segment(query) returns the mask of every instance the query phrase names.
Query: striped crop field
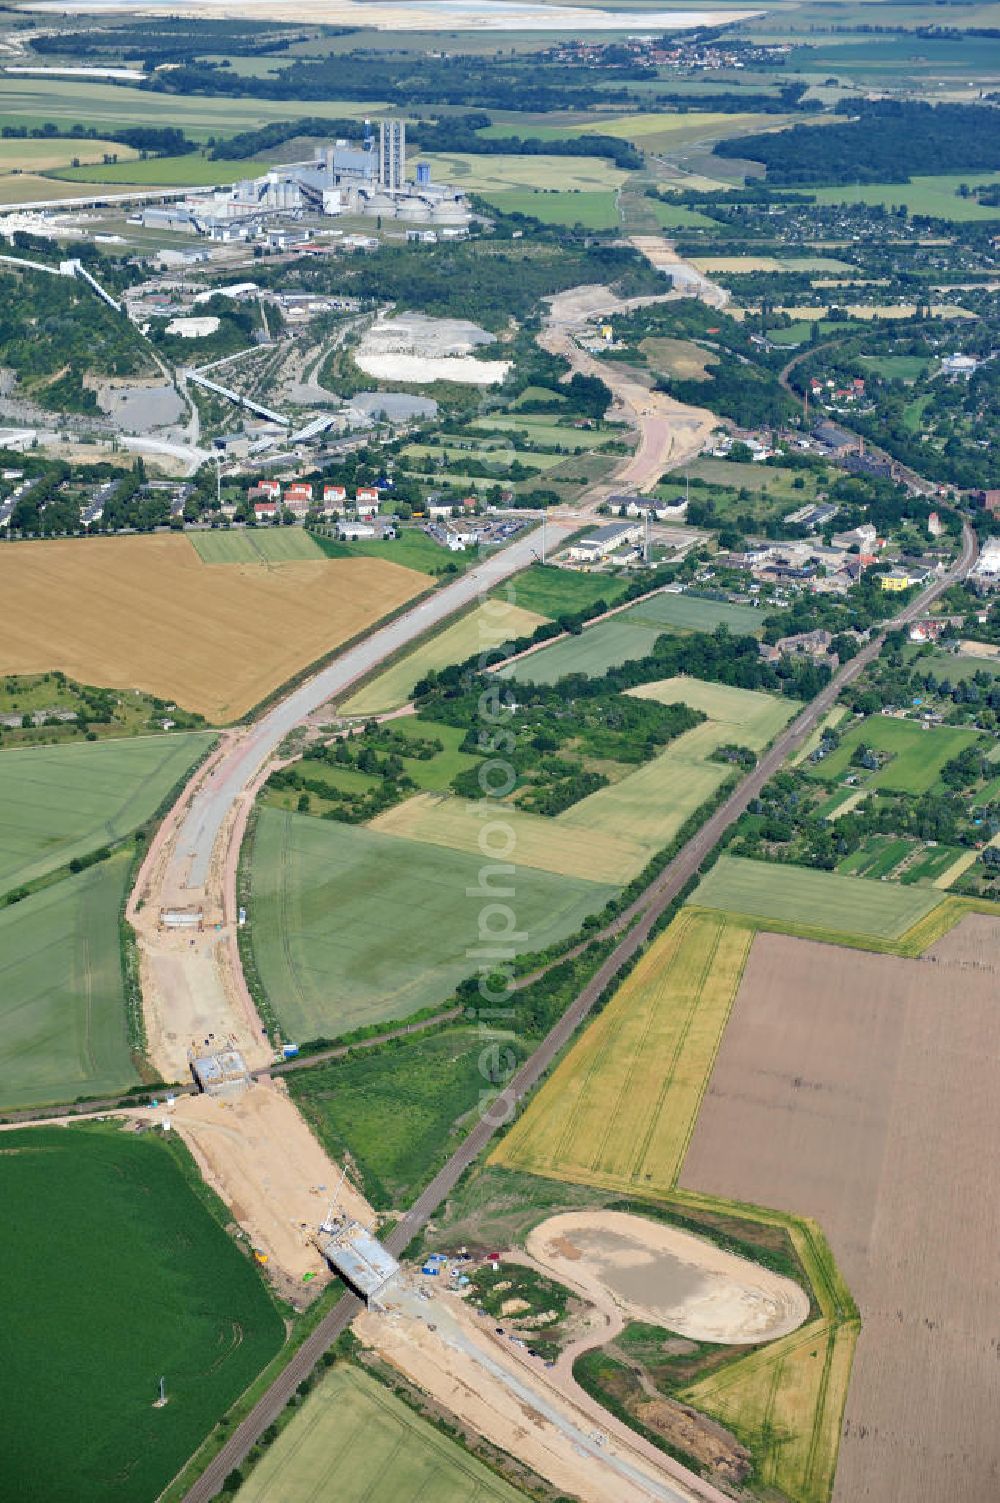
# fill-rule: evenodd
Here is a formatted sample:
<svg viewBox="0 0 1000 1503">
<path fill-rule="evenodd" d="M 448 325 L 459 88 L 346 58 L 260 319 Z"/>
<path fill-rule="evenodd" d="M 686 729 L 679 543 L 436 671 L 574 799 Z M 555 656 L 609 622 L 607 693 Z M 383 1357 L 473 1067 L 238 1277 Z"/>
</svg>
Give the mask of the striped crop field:
<svg viewBox="0 0 1000 1503">
<path fill-rule="evenodd" d="M 479 941 L 480 904 L 466 894 L 477 890 L 483 868 L 483 856 L 390 837 L 376 830 L 263 807 L 259 812 L 251 859 L 251 943 L 260 980 L 290 1038 L 328 1037 L 446 1001 L 460 981 L 476 969 L 470 953 Z M 608 884 L 517 866 L 516 879 L 519 953 L 540 951 L 576 932 L 586 916 L 602 909 L 615 890 Z"/>
<path fill-rule="evenodd" d="M 190 532 L 188 536 L 202 562 L 210 565 L 238 563 L 243 564 L 269 564 L 304 560 L 321 561 L 325 556 L 323 550 L 312 535 L 301 527 L 279 527 L 275 528 L 222 529 L 200 532 Z"/>
<path fill-rule="evenodd" d="M 212 733 L 193 732 L 47 747 L 9 749 L 0 754 L 0 891 L 37 879 L 70 861 L 127 835 L 155 812 L 163 799 L 213 742 Z"/>
<path fill-rule="evenodd" d="M 693 894 L 692 902 L 700 909 L 721 911 L 737 916 L 753 926 L 868 948 L 894 948 L 914 926 L 926 918 L 942 899 L 938 891 L 893 883 L 873 883 L 860 878 L 796 866 L 722 856 Z"/>
<path fill-rule="evenodd" d="M 504 804 L 503 816 L 516 837 L 513 859 L 521 865 L 622 886 L 639 874 L 650 859 L 672 841 L 686 820 L 717 791 L 733 769 L 710 758 L 718 746 L 735 741 L 760 751 L 798 708 L 795 701 L 688 678 L 674 678 L 646 685 L 636 693 L 668 703 L 683 701 L 711 717 L 679 737 L 660 754 L 620 780 L 596 791 L 554 818 L 535 815 Z M 378 816 L 372 827 L 384 833 L 476 854 L 479 850 L 479 822 L 463 799 L 424 793 Z"/>
<path fill-rule="evenodd" d="M 518 1503 L 524 1496 L 484 1466 L 464 1448 L 432 1426 L 375 1379 L 356 1368 L 341 1363 L 326 1376 L 269 1449 L 239 1491 L 239 1503 L 317 1503 L 322 1498 L 336 1499 L 338 1503 L 368 1503 L 375 1499 L 393 1499 L 400 1503 Z"/>
<path fill-rule="evenodd" d="M 13 1108 L 33 1106 L 123 1090 L 138 1082 L 127 1033 L 118 921 L 130 864 L 124 851 L 82 873 L 55 883 L 0 911 L 0 1106 Z"/>
<path fill-rule="evenodd" d="M 654 943 L 602 1013 L 592 1023 L 491 1156 L 491 1163 L 528 1172 L 614 1190 L 657 1196 L 668 1195 L 674 1187 L 750 947 L 752 929 L 719 915 L 696 915 L 684 910 Z"/>
</svg>

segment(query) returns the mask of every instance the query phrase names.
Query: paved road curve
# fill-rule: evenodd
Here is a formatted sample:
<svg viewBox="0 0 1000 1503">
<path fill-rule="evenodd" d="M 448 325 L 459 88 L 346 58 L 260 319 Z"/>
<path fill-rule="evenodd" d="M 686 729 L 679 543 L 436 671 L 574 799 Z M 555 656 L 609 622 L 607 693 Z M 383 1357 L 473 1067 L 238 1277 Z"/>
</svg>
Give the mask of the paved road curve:
<svg viewBox="0 0 1000 1503">
<path fill-rule="evenodd" d="M 618 922 L 637 916 L 639 921 L 625 935 L 500 1096 L 418 1198 L 410 1210 L 384 1241 L 397 1258 L 432 1216 L 499 1129 L 506 1124 L 518 1102 L 538 1083 L 620 970 L 645 944 L 656 922 L 723 835 L 836 701 L 841 691 L 878 656 L 887 630 L 907 624 L 926 612 L 933 600 L 953 581 L 967 573 L 977 554 L 976 539 L 970 528 L 964 528 L 962 556 L 953 569 L 933 583 L 892 622 L 834 675 L 830 682 L 776 740 L 758 764 Z M 230 1471 L 241 1464 L 266 1427 L 273 1423 L 301 1381 L 310 1373 L 326 1349 L 345 1331 L 362 1307 L 355 1295 L 346 1294 L 318 1326 L 188 1492 L 184 1503 L 207 1503 L 216 1496 Z M 702 1485 L 698 1478 L 678 1466 L 676 1474 L 696 1497 Z M 675 1466 L 664 1456 L 665 1471 Z"/>
<path fill-rule="evenodd" d="M 191 888 L 204 888 L 214 847 L 226 817 L 257 771 L 289 732 L 323 704 L 429 630 L 462 609 L 483 599 L 495 585 L 529 565 L 539 555 L 539 536 L 533 532 L 520 537 L 343 653 L 336 660 L 290 693 L 253 724 L 195 796 L 177 838 L 177 853 L 192 857 L 186 885 Z M 572 523 L 547 522 L 548 543 L 553 549 L 575 529 Z"/>
</svg>

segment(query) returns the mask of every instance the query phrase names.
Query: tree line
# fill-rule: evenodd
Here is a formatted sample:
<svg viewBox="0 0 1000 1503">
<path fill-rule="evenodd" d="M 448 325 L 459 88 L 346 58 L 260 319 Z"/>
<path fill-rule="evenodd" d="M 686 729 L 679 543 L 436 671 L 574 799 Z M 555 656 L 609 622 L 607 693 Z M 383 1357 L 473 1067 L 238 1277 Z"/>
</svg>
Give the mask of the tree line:
<svg viewBox="0 0 1000 1503">
<path fill-rule="evenodd" d="M 932 105 L 921 101 L 852 99 L 838 102 L 836 113 L 854 115 L 855 119 L 817 129 L 801 124 L 784 131 L 724 139 L 715 145 L 714 153 L 723 157 L 746 158 L 764 163 L 770 183 L 779 185 L 908 182 L 912 173 L 926 175 L 964 170 L 993 170 L 1000 159 L 1000 111 L 985 105 L 945 104 Z"/>
</svg>

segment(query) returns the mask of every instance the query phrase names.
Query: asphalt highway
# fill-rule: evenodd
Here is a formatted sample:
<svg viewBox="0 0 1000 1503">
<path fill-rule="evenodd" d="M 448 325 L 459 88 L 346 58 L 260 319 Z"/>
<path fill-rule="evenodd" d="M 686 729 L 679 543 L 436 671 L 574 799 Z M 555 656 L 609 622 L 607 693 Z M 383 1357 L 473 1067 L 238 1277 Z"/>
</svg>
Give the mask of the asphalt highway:
<svg viewBox="0 0 1000 1503">
<path fill-rule="evenodd" d="M 646 944 L 654 925 L 726 831 L 833 705 L 839 695 L 878 655 L 887 631 L 918 619 L 948 585 L 968 572 L 978 552 L 974 533 L 966 525 L 961 556 L 953 568 L 926 589 L 839 671 L 772 745 L 757 765 L 619 920 L 621 925 L 637 920 L 494 1103 L 384 1241 L 397 1258 L 454 1189 L 460 1177 L 512 1115 L 515 1108 L 545 1074 L 620 970 Z M 308 1338 L 187 1493 L 185 1503 L 207 1503 L 217 1495 L 228 1473 L 239 1466 L 267 1426 L 274 1422 L 297 1387 L 363 1307 L 355 1295 L 346 1293 Z M 700 1480 L 680 1468 L 679 1473 L 696 1497 Z"/>
<path fill-rule="evenodd" d="M 225 819 L 258 770 L 290 731 L 327 701 L 445 619 L 481 599 L 501 581 L 529 565 L 540 553 L 540 535 L 534 530 L 491 554 L 482 562 L 357 643 L 263 714 L 238 741 L 196 794 L 176 840 L 178 856 L 191 859 L 185 886 L 198 890 L 206 885 L 212 854 Z M 573 523 L 549 521 L 546 525 L 547 543 L 554 549 L 575 529 Z"/>
</svg>

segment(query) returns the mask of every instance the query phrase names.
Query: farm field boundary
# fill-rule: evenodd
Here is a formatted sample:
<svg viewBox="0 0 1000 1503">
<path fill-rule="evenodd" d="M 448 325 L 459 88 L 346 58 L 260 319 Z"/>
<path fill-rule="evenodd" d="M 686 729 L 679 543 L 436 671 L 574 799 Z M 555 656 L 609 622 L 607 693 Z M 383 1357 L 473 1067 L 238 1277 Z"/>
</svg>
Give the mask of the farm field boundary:
<svg viewBox="0 0 1000 1503">
<path fill-rule="evenodd" d="M 315 1496 L 318 1483 L 336 1477 L 336 1503 L 367 1503 L 371 1498 L 430 1499 L 442 1503 L 517 1503 L 524 1496 L 408 1407 L 377 1380 L 353 1366 L 341 1362 L 325 1376 L 274 1442 L 239 1492 L 240 1503 L 263 1503 L 269 1499 L 304 1500 Z"/>
<path fill-rule="evenodd" d="M 0 1396 L 5 1417 L 5 1488 L 26 1503 L 43 1503 L 68 1493 L 79 1503 L 129 1503 L 137 1497 L 154 1498 L 224 1412 L 284 1344 L 283 1322 L 257 1271 L 224 1231 L 225 1210 L 201 1184 L 183 1145 L 126 1133 L 117 1124 L 24 1129 L 5 1135 L 0 1168 L 5 1215 L 0 1226 L 3 1263 L 7 1276 L 19 1288 L 45 1287 L 45 1298 L 15 1302 L 7 1313 Z M 73 1227 L 72 1277 L 66 1275 L 62 1243 L 52 1232 L 59 1224 Z M 154 1408 L 161 1372 L 167 1376 L 168 1405 Z M 61 1382 L 52 1385 L 52 1351 L 59 1352 Z"/>
<path fill-rule="evenodd" d="M 248 929 L 256 972 L 288 1036 L 303 1039 L 335 1036 L 369 1024 L 406 1016 L 447 999 L 470 971 L 469 950 L 478 942 L 478 905 L 463 896 L 467 887 L 478 891 L 483 856 L 400 840 L 372 828 L 348 825 L 264 807 L 259 810 L 249 865 L 252 899 Z M 526 954 L 545 949 L 577 931 L 586 916 L 603 908 L 616 889 L 606 883 L 557 875 L 521 865 L 516 875 L 520 914 L 531 919 L 517 948 Z"/>
<path fill-rule="evenodd" d="M 394 710 L 406 704 L 416 683 L 430 671 L 461 663 L 474 654 L 500 645 L 507 640 L 529 635 L 548 618 L 533 611 L 492 598 L 436 632 L 414 650 L 405 654 L 358 689 L 338 707 L 343 714 L 363 715 Z"/>
<path fill-rule="evenodd" d="M 154 814 L 164 797 L 190 770 L 215 739 L 213 732 L 181 732 L 170 735 L 153 735 L 3 751 L 0 760 L 0 889 L 31 882 L 104 845 L 115 843 Z"/>
<path fill-rule="evenodd" d="M 668 1211 L 699 1212 L 785 1229 L 809 1282 L 815 1312 L 806 1327 L 734 1359 L 677 1396 L 728 1425 L 751 1450 L 761 1477 L 800 1503 L 827 1503 L 832 1487 L 848 1379 L 859 1324 L 856 1309 L 816 1223 L 789 1215 L 677 1189 L 678 1179 L 754 937 L 753 930 L 727 917 L 684 908 L 646 954 L 606 1007 L 576 1043 L 492 1154 L 490 1165 L 646 1199 Z"/>
<path fill-rule="evenodd" d="M 0 550 L 0 585 L 8 615 L 0 672 L 45 672 L 57 667 L 81 682 L 117 687 L 136 685 L 218 722 L 234 721 L 289 680 L 396 609 L 402 609 L 430 585 L 429 577 L 390 562 L 364 558 L 291 562 L 270 567 L 207 568 L 185 536 L 157 536 L 54 540 L 19 543 Z M 192 622 L 212 621 L 211 642 L 192 630 Z"/>
</svg>

